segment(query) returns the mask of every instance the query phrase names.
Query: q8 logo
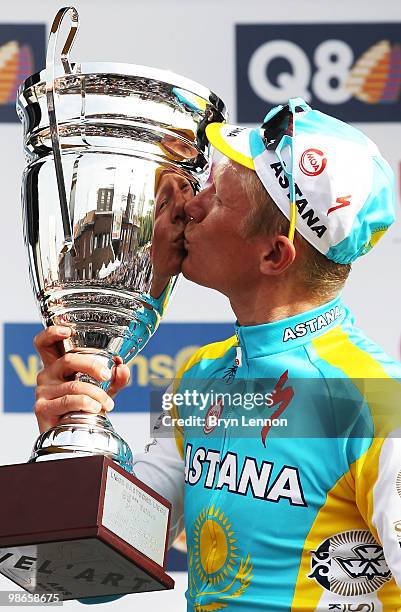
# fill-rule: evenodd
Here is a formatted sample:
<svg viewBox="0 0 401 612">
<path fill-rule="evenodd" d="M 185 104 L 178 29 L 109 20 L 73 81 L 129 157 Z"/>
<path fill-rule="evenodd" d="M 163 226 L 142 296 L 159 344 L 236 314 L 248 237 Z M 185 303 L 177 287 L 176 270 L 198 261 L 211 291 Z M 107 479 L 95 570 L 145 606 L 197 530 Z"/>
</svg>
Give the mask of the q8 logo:
<svg viewBox="0 0 401 612">
<path fill-rule="evenodd" d="M 399 121 L 401 107 L 401 50 L 400 23 L 383 24 L 366 23 L 362 24 L 258 25 L 236 25 L 237 98 L 238 122 L 260 123 L 269 107 L 284 103 L 291 97 L 302 97 L 313 107 L 347 121 Z"/>
</svg>

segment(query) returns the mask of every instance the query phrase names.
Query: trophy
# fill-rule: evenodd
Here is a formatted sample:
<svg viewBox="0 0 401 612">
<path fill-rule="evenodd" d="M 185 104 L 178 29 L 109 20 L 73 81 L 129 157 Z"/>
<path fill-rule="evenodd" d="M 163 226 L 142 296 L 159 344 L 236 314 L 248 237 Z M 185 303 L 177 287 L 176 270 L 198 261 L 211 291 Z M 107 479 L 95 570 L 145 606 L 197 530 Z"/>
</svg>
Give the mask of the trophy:
<svg viewBox="0 0 401 612">
<path fill-rule="evenodd" d="M 196 193 L 209 173 L 210 152 L 204 129 L 210 122 L 226 120 L 224 102 L 203 86 L 170 72 L 136 65 L 104 63 L 71 63 L 68 55 L 79 26 L 77 10 L 71 6 L 59 10 L 51 28 L 45 70 L 28 78 L 19 89 L 16 109 L 24 127 L 24 149 L 27 162 L 22 181 L 25 237 L 29 258 L 31 280 L 44 325 L 62 324 L 72 327 L 72 336 L 64 342 L 64 351 L 90 354 L 110 368 L 117 360 L 127 363 L 144 347 L 157 328 L 174 289 L 184 253 L 183 220 L 165 213 L 172 191 Z M 171 504 L 132 475 L 133 455 L 128 445 L 114 429 L 107 416 L 76 412 L 62 416 L 58 425 L 38 437 L 28 464 L 0 467 L 1 506 L 0 511 L 0 572 L 31 593 L 58 593 L 65 599 L 111 595 L 173 588 L 174 581 L 164 572 Z M 61 54 L 61 62 L 56 62 L 56 46 L 61 23 L 68 15 L 72 24 Z M 82 374 L 76 374 L 82 381 L 109 386 Z"/>
</svg>

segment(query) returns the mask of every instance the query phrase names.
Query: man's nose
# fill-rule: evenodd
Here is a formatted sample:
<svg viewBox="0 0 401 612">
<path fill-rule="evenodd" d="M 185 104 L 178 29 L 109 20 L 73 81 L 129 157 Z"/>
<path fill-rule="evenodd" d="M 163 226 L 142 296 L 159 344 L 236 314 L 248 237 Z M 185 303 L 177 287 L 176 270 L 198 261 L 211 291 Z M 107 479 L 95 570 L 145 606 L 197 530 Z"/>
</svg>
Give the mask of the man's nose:
<svg viewBox="0 0 401 612">
<path fill-rule="evenodd" d="M 185 204 L 184 208 L 187 221 L 193 219 L 197 222 L 201 222 L 207 214 L 204 195 L 205 191 L 201 191 L 201 192 L 189 199 Z"/>
<path fill-rule="evenodd" d="M 174 191 L 173 206 L 171 207 L 171 211 L 172 221 L 185 220 L 186 216 L 185 209 L 184 209 L 186 201 L 189 198 L 184 195 L 186 194 L 177 187 Z"/>
</svg>

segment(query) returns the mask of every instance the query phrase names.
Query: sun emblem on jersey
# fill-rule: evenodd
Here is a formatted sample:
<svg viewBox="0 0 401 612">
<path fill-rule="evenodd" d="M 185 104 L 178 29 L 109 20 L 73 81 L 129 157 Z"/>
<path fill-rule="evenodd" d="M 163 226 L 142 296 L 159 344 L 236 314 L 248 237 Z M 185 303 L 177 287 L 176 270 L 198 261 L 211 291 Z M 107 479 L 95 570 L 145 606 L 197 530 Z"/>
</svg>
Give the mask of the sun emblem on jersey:
<svg viewBox="0 0 401 612">
<path fill-rule="evenodd" d="M 380 589 L 384 583 L 391 579 L 391 573 L 385 560 L 382 547 L 377 543 L 369 531 L 359 530 L 350 530 L 335 535 L 323 541 L 316 550 L 311 552 L 311 572 L 308 578 L 313 578 L 326 590 L 345 596 L 363 595 L 374 592 Z"/>
<path fill-rule="evenodd" d="M 244 558 L 240 558 L 237 542 L 232 523 L 221 509 L 212 505 L 202 510 L 195 521 L 193 527 L 193 545 L 189 547 L 188 555 L 189 575 L 189 594 L 195 601 L 194 608 L 195 612 L 205 612 L 221 610 L 227 607 L 231 599 L 240 597 L 251 583 L 253 566 L 249 554 Z"/>
</svg>

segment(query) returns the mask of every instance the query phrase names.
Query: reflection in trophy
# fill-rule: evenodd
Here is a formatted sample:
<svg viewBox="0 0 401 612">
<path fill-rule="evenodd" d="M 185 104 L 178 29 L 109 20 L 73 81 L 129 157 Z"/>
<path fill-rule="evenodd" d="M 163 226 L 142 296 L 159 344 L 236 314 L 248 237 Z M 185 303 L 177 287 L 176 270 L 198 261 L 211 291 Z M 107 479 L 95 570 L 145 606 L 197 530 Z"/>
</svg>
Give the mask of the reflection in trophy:
<svg viewBox="0 0 401 612">
<path fill-rule="evenodd" d="M 184 204 L 193 197 L 196 187 L 185 175 L 163 168 L 157 173 L 155 191 L 155 216 L 151 257 L 153 268 L 153 274 L 150 293 L 155 297 L 159 297 L 169 282 L 171 278 L 175 278 L 180 272 L 183 259 L 185 256 L 184 239 L 185 217 Z"/>
<path fill-rule="evenodd" d="M 59 324 L 72 326 L 74 334 L 64 343 L 65 350 L 94 354 L 110 368 L 117 357 L 127 363 L 144 347 L 156 329 L 166 308 L 176 282 L 184 252 L 182 211 L 174 220 L 170 214 L 172 194 L 191 198 L 208 176 L 210 154 L 204 130 L 210 121 L 224 121 L 224 106 L 221 100 L 204 87 L 177 75 L 145 67 L 117 64 L 70 64 L 68 52 L 78 26 L 76 9 L 61 9 L 53 25 L 49 41 L 46 71 L 32 76 L 19 88 L 18 113 L 24 125 L 24 145 L 28 163 L 23 176 L 23 197 L 25 228 L 33 287 L 45 325 Z M 31 461 L 101 453 L 112 458 L 129 471 L 132 467 L 132 454 L 128 446 L 113 429 L 106 415 L 89 415 L 79 412 L 63 416 L 57 426 L 39 437 L 32 452 Z M 62 69 L 54 63 L 57 34 L 62 19 L 68 12 L 72 19 L 72 29 L 62 53 Z M 98 383 L 81 376 L 81 380 Z M 106 390 L 109 383 L 101 383 Z"/>
</svg>

